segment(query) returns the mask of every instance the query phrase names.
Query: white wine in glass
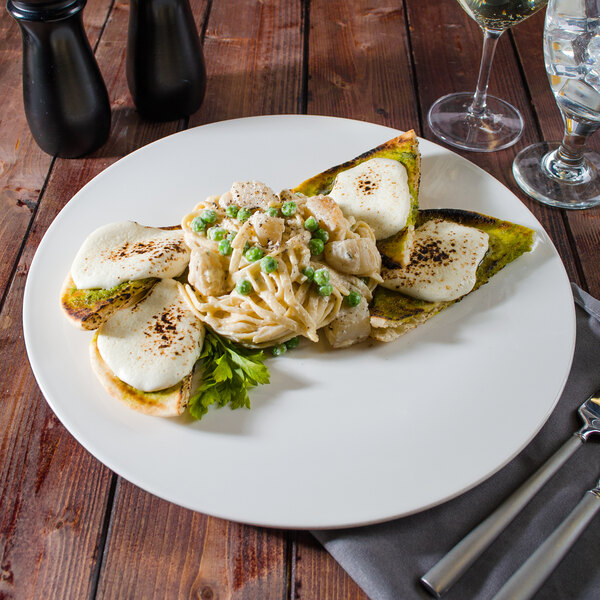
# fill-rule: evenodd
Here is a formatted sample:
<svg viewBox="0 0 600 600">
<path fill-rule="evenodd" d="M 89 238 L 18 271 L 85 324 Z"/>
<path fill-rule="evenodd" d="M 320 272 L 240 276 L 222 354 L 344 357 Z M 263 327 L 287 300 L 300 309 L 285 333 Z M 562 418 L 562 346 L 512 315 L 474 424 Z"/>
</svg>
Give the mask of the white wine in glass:
<svg viewBox="0 0 600 600">
<path fill-rule="evenodd" d="M 520 137 L 523 129 L 523 120 L 518 110 L 506 101 L 487 94 L 487 91 L 493 58 L 498 39 L 505 30 L 530 16 L 547 4 L 547 0 L 457 0 L 463 9 L 479 24 L 485 34 L 480 69 L 475 93 L 469 92 L 462 92 L 450 94 L 439 99 L 432 105 L 428 114 L 428 123 L 434 134 L 449 144 L 464 149 L 483 152 L 499 150 L 514 144 Z"/>
<path fill-rule="evenodd" d="M 600 0 L 550 0 L 546 17 L 544 37 L 544 51 L 545 63 L 551 86 L 565 125 L 562 143 L 539 143 L 526 148 L 518 154 L 513 163 L 513 173 L 518 184 L 527 194 L 543 203 L 562 208 L 582 209 L 600 205 L 600 155 L 585 149 L 586 141 L 600 126 Z"/>
</svg>

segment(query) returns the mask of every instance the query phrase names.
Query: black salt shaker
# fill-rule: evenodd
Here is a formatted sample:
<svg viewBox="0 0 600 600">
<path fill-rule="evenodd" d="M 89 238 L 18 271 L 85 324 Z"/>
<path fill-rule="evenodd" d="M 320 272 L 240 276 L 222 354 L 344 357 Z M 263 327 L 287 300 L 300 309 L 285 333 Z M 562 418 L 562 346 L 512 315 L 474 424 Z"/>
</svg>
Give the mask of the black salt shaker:
<svg viewBox="0 0 600 600">
<path fill-rule="evenodd" d="M 199 108 L 203 100 L 206 86 L 206 73 L 203 53 L 190 5 L 188 0 L 130 0 L 130 12 L 127 51 L 127 81 L 134 102 L 140 114 L 149 120 L 160 121 L 174 120 L 191 115 Z"/>
<path fill-rule="evenodd" d="M 110 127 L 110 103 L 102 77 L 83 27 L 81 12 L 87 0 L 7 0 L 7 10 L 17 21 L 21 30 L 23 46 L 23 94 L 26 117 L 33 136 L 40 147 L 49 154 L 67 158 L 79 157 L 98 149 L 108 138 Z"/>
</svg>

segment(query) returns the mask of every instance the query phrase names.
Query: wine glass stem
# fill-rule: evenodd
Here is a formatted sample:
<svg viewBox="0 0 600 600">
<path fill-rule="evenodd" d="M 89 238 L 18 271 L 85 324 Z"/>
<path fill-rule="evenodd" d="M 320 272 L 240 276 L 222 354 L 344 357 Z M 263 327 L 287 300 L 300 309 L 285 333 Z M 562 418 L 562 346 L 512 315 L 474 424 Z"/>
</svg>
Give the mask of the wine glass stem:
<svg viewBox="0 0 600 600">
<path fill-rule="evenodd" d="M 550 178 L 564 182 L 577 183 L 584 183 L 588 181 L 591 175 L 590 170 L 584 159 L 585 146 L 589 137 L 599 126 L 594 123 L 580 122 L 564 114 L 565 130 L 561 144 L 558 149 L 548 154 L 542 162 L 542 168 Z"/>
<path fill-rule="evenodd" d="M 501 31 L 483 28 L 484 36 L 482 55 L 476 91 L 474 95 L 473 101 L 469 109 L 470 113 L 476 116 L 482 116 L 486 109 L 486 104 L 487 92 L 493 59 L 498 40 L 503 32 Z"/>
</svg>

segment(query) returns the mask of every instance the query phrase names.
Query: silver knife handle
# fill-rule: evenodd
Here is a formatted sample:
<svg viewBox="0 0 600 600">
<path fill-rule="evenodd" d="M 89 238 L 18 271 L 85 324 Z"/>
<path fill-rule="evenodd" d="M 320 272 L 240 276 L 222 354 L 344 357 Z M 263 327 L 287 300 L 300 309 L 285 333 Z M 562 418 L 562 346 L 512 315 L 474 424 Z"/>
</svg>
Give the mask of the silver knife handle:
<svg viewBox="0 0 600 600">
<path fill-rule="evenodd" d="M 572 436 L 524 483 L 503 502 L 497 509 L 464 538 L 421 578 L 421 582 L 430 593 L 439 599 L 461 577 L 472 564 L 537 493 L 583 443 L 582 439 L 577 432 Z"/>
<path fill-rule="evenodd" d="M 507 582 L 495 596 L 492 600 L 528 600 L 533 596 L 556 567 L 573 544 L 585 529 L 593 517 L 600 508 L 600 487 L 587 492 L 570 514 Z"/>
</svg>

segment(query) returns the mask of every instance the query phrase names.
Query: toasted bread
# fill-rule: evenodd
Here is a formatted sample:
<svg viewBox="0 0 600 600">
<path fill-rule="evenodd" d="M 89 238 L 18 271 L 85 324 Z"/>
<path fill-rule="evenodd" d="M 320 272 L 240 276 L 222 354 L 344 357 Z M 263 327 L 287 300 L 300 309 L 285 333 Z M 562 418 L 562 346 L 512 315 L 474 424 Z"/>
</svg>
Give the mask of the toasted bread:
<svg viewBox="0 0 600 600">
<path fill-rule="evenodd" d="M 417 227 L 431 219 L 444 219 L 479 229 L 487 233 L 489 237 L 489 249 L 477 269 L 475 286 L 471 292 L 477 289 L 505 266 L 533 247 L 536 232 L 528 228 L 474 212 L 455 209 L 433 209 L 419 211 L 416 222 Z M 375 290 L 372 303 L 370 307 L 372 328 L 371 337 L 381 341 L 391 341 L 429 319 L 444 309 L 465 297 L 450 301 L 440 302 L 432 302 L 416 299 L 395 291 L 379 286 Z M 392 253 L 382 253 L 383 265 L 389 269 L 401 266 L 400 258 Z"/>
<path fill-rule="evenodd" d="M 125 383 L 116 377 L 103 360 L 98 350 L 96 332 L 90 344 L 90 356 L 92 368 L 102 384 L 111 395 L 132 409 L 145 414 L 156 416 L 176 416 L 181 414 L 187 405 L 190 396 L 192 373 L 183 378 L 179 383 L 164 390 L 153 392 L 143 392 Z"/>
<path fill-rule="evenodd" d="M 62 310 L 72 323 L 84 330 L 92 330 L 96 329 L 118 310 L 133 305 L 143 298 L 159 280 L 155 278 L 150 278 L 134 281 L 124 282 L 111 289 L 77 289 L 70 275 L 68 275 L 63 285 L 60 300 Z"/>
<path fill-rule="evenodd" d="M 421 159 L 418 146 L 418 139 L 415 132 L 411 130 L 368 151 L 349 161 L 331 168 L 307 180 L 292 190 L 310 196 L 321 194 L 327 195 L 332 189 L 336 176 L 341 172 L 347 170 L 373 158 L 386 158 L 398 161 L 406 168 L 411 205 L 410 211 L 405 228 L 389 238 L 378 242 L 381 253 L 392 253 L 404 264 L 408 263 L 413 238 L 414 226 L 418 211 L 418 198 L 420 179 Z"/>
</svg>

